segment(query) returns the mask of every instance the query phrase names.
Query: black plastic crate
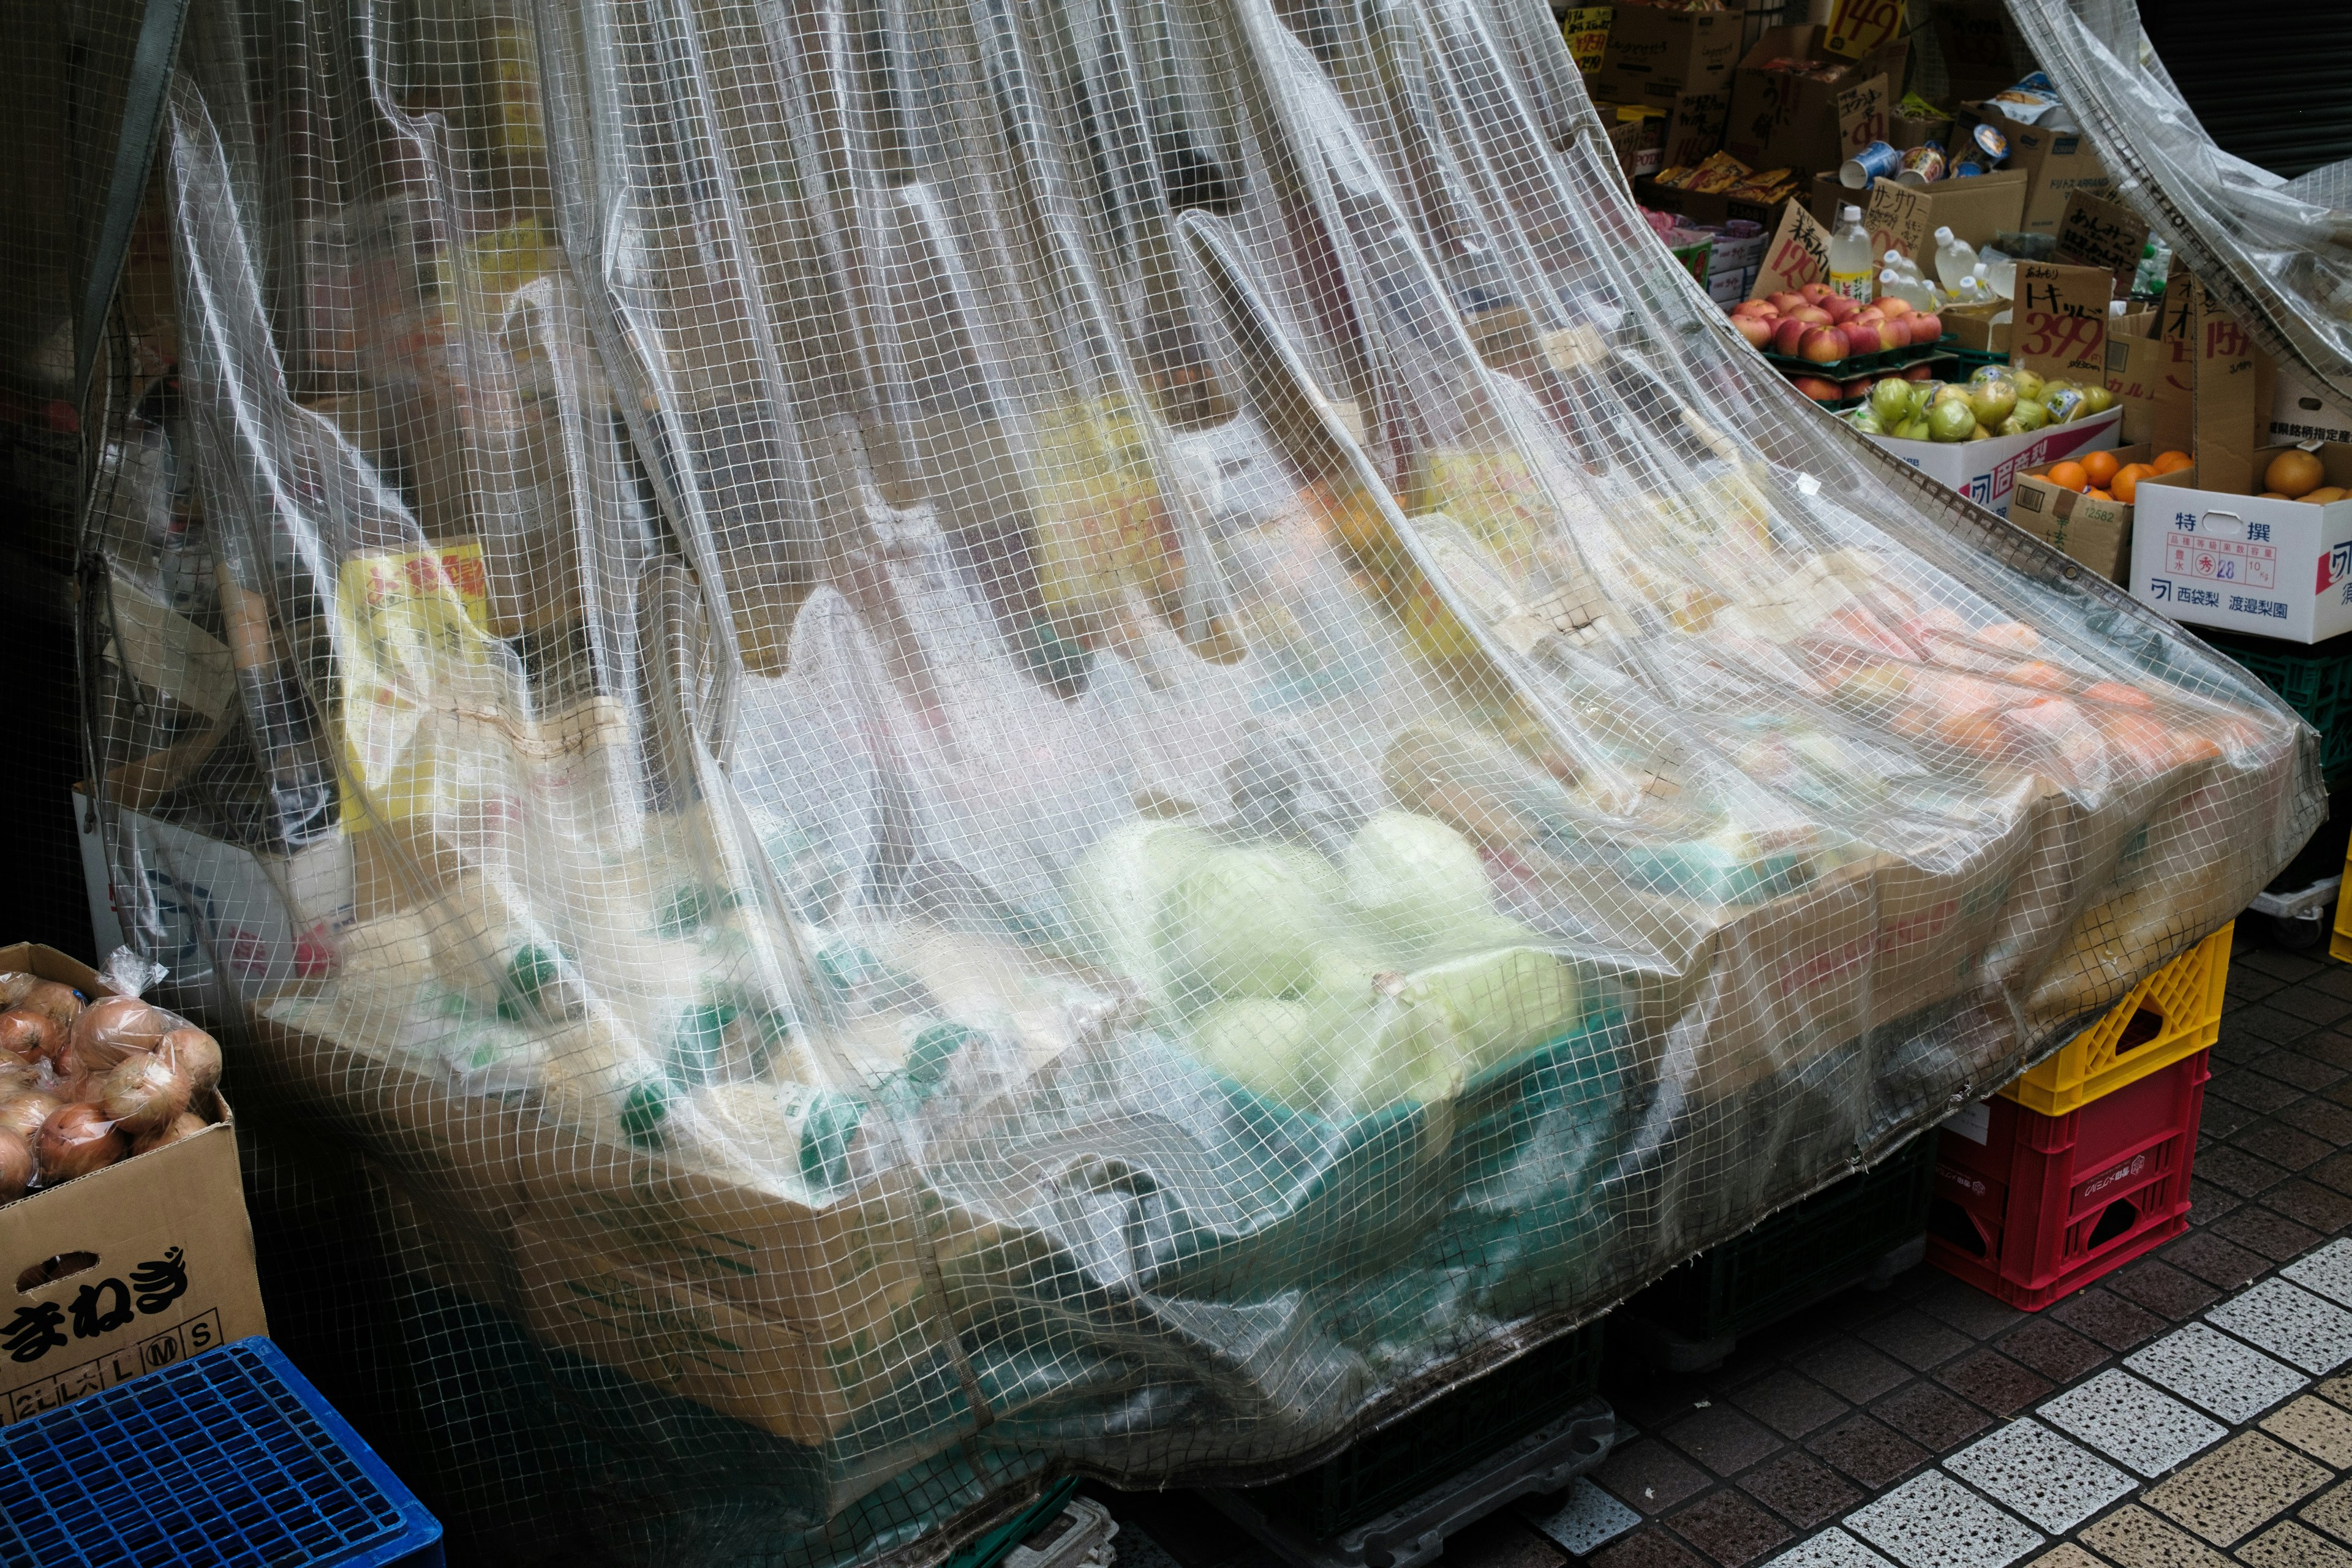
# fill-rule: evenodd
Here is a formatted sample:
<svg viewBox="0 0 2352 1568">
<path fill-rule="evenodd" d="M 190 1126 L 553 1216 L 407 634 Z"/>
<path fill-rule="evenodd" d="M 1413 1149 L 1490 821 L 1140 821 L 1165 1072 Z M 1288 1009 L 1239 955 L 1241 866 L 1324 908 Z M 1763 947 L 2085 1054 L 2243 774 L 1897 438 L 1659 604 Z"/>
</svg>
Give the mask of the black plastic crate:
<svg viewBox="0 0 2352 1568">
<path fill-rule="evenodd" d="M 1924 1236 L 1934 1190 L 1937 1139 L 1933 1134 L 1918 1137 L 1879 1163 L 1765 1219 L 1751 1229 L 1679 1267 L 1631 1300 L 1622 1311 L 1691 1344 L 1728 1341 L 1766 1327 L 1828 1295 L 1861 1281 L 1888 1255 Z"/>
<path fill-rule="evenodd" d="M 1245 1494 L 1254 1506 L 1315 1539 L 1328 1540 L 1353 1526 L 1375 1519 L 1552 1422 L 1595 1394 L 1601 1374 L 1604 1320 L 1574 1330 L 1374 1431 L 1321 1466 Z"/>
</svg>

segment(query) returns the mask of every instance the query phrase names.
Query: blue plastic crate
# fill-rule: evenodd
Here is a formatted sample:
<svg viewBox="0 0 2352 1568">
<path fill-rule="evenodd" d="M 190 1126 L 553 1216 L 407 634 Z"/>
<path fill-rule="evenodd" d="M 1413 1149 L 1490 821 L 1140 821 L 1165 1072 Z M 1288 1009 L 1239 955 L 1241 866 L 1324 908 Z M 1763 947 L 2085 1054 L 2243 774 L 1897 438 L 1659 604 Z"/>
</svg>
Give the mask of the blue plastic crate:
<svg viewBox="0 0 2352 1568">
<path fill-rule="evenodd" d="M 254 1337 L 234 1342 L 0 1430 L 0 1562 L 13 1568 L 442 1568 L 442 1527 L 268 1339 Z"/>
</svg>

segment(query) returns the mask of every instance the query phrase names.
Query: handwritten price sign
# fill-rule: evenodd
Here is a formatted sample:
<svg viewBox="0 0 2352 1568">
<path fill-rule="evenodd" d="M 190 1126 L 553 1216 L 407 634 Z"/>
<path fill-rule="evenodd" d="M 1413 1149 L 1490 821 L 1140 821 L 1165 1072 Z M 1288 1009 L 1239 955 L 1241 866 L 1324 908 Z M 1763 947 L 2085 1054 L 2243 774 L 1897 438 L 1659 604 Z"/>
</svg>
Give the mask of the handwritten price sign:
<svg viewBox="0 0 2352 1568">
<path fill-rule="evenodd" d="M 1614 13 L 1613 5 L 1577 6 L 1569 10 L 1561 20 L 1563 36 L 1571 55 L 1581 72 L 1589 77 L 1601 69 L 1610 35 Z"/>
<path fill-rule="evenodd" d="M 2013 362 L 2043 375 L 2104 386 L 2105 382 L 2111 275 L 2102 268 L 2020 262 L 2015 278 Z"/>
<path fill-rule="evenodd" d="M 1827 230 L 1797 202 L 1787 204 L 1780 223 L 1766 250 L 1751 296 L 1763 299 L 1773 293 L 1796 289 L 1810 282 L 1825 281 L 1828 272 L 1830 237 Z"/>
<path fill-rule="evenodd" d="M 1838 94 L 1835 102 L 1841 134 L 1841 143 L 1848 156 L 1858 153 L 1873 142 L 1887 138 L 1889 97 L 1887 79 L 1883 73 Z"/>
<path fill-rule="evenodd" d="M 1856 60 L 1899 33 L 1903 27 L 1905 14 L 1904 0 L 1840 0 L 1832 13 L 1823 47 L 1832 54 Z"/>
</svg>

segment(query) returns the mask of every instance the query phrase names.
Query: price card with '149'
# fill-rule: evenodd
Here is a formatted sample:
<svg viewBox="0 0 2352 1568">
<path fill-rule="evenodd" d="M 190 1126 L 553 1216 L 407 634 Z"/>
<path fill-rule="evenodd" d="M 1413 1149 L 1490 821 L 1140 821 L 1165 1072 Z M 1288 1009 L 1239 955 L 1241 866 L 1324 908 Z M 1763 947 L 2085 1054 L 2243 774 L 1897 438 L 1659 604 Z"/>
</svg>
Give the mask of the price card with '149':
<svg viewBox="0 0 2352 1568">
<path fill-rule="evenodd" d="M 1856 60 L 1902 31 L 1905 16 L 1904 0 L 1840 0 L 1832 11 L 1823 47 L 1830 53 Z"/>
</svg>

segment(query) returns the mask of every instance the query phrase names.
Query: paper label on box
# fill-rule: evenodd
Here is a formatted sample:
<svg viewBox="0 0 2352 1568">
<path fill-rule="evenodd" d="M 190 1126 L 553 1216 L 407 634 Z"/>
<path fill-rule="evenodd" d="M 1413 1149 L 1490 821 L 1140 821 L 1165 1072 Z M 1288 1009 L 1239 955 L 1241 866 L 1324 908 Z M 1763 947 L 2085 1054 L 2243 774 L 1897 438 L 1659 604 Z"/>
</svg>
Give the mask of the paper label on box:
<svg viewBox="0 0 2352 1568">
<path fill-rule="evenodd" d="M 1883 178 L 1874 184 L 1865 216 L 1874 254 L 1882 254 L 1885 248 L 1896 248 L 1908 256 L 1920 257 L 1931 232 L 1929 218 L 1931 205 L 1927 194 Z"/>
<path fill-rule="evenodd" d="M 1561 26 L 1563 37 L 1570 54 L 1581 73 L 1590 76 L 1601 68 L 1610 35 L 1615 7 L 1609 5 L 1571 7 L 1563 16 Z"/>
<path fill-rule="evenodd" d="M 1846 157 L 1855 155 L 1874 142 L 1887 138 L 1889 102 L 1888 79 L 1883 75 L 1878 75 L 1837 94 L 1835 103 L 1840 130 L 1841 147 Z"/>
<path fill-rule="evenodd" d="M 2261 590 L 2275 590 L 2278 585 L 2278 559 L 2275 546 L 2252 540 L 2221 537 L 2203 532 L 2184 532 L 2176 528 L 2166 536 L 2165 566 L 2172 575 Z"/>
<path fill-rule="evenodd" d="M 1905 20 L 1904 0 L 1838 0 L 1830 20 L 1822 47 L 1831 54 L 1857 59 L 1903 31 Z"/>
<path fill-rule="evenodd" d="M 1986 1102 L 1979 1101 L 1963 1108 L 1946 1120 L 1943 1125 L 1945 1131 L 1979 1145 L 1986 1144 L 1990 1135 L 1990 1107 Z"/>
<path fill-rule="evenodd" d="M 1826 280 L 1828 269 L 1830 237 L 1828 230 L 1798 203 L 1790 202 L 1784 209 L 1782 219 L 1765 252 L 1752 296 L 1759 298 L 1801 288 L 1803 284 Z"/>
<path fill-rule="evenodd" d="M 2016 268 L 2013 303 L 2012 363 L 2047 377 L 2105 386 L 2111 283 L 2107 274 L 2098 268 L 2060 266 L 2048 263 L 2020 263 Z"/>
<path fill-rule="evenodd" d="M 2148 225 L 2128 207 L 2081 190 L 2071 192 L 2059 226 L 2053 256 L 2059 262 L 2102 268 L 2113 277 L 2113 292 L 2117 298 L 2129 295 L 2149 234 Z"/>
</svg>

